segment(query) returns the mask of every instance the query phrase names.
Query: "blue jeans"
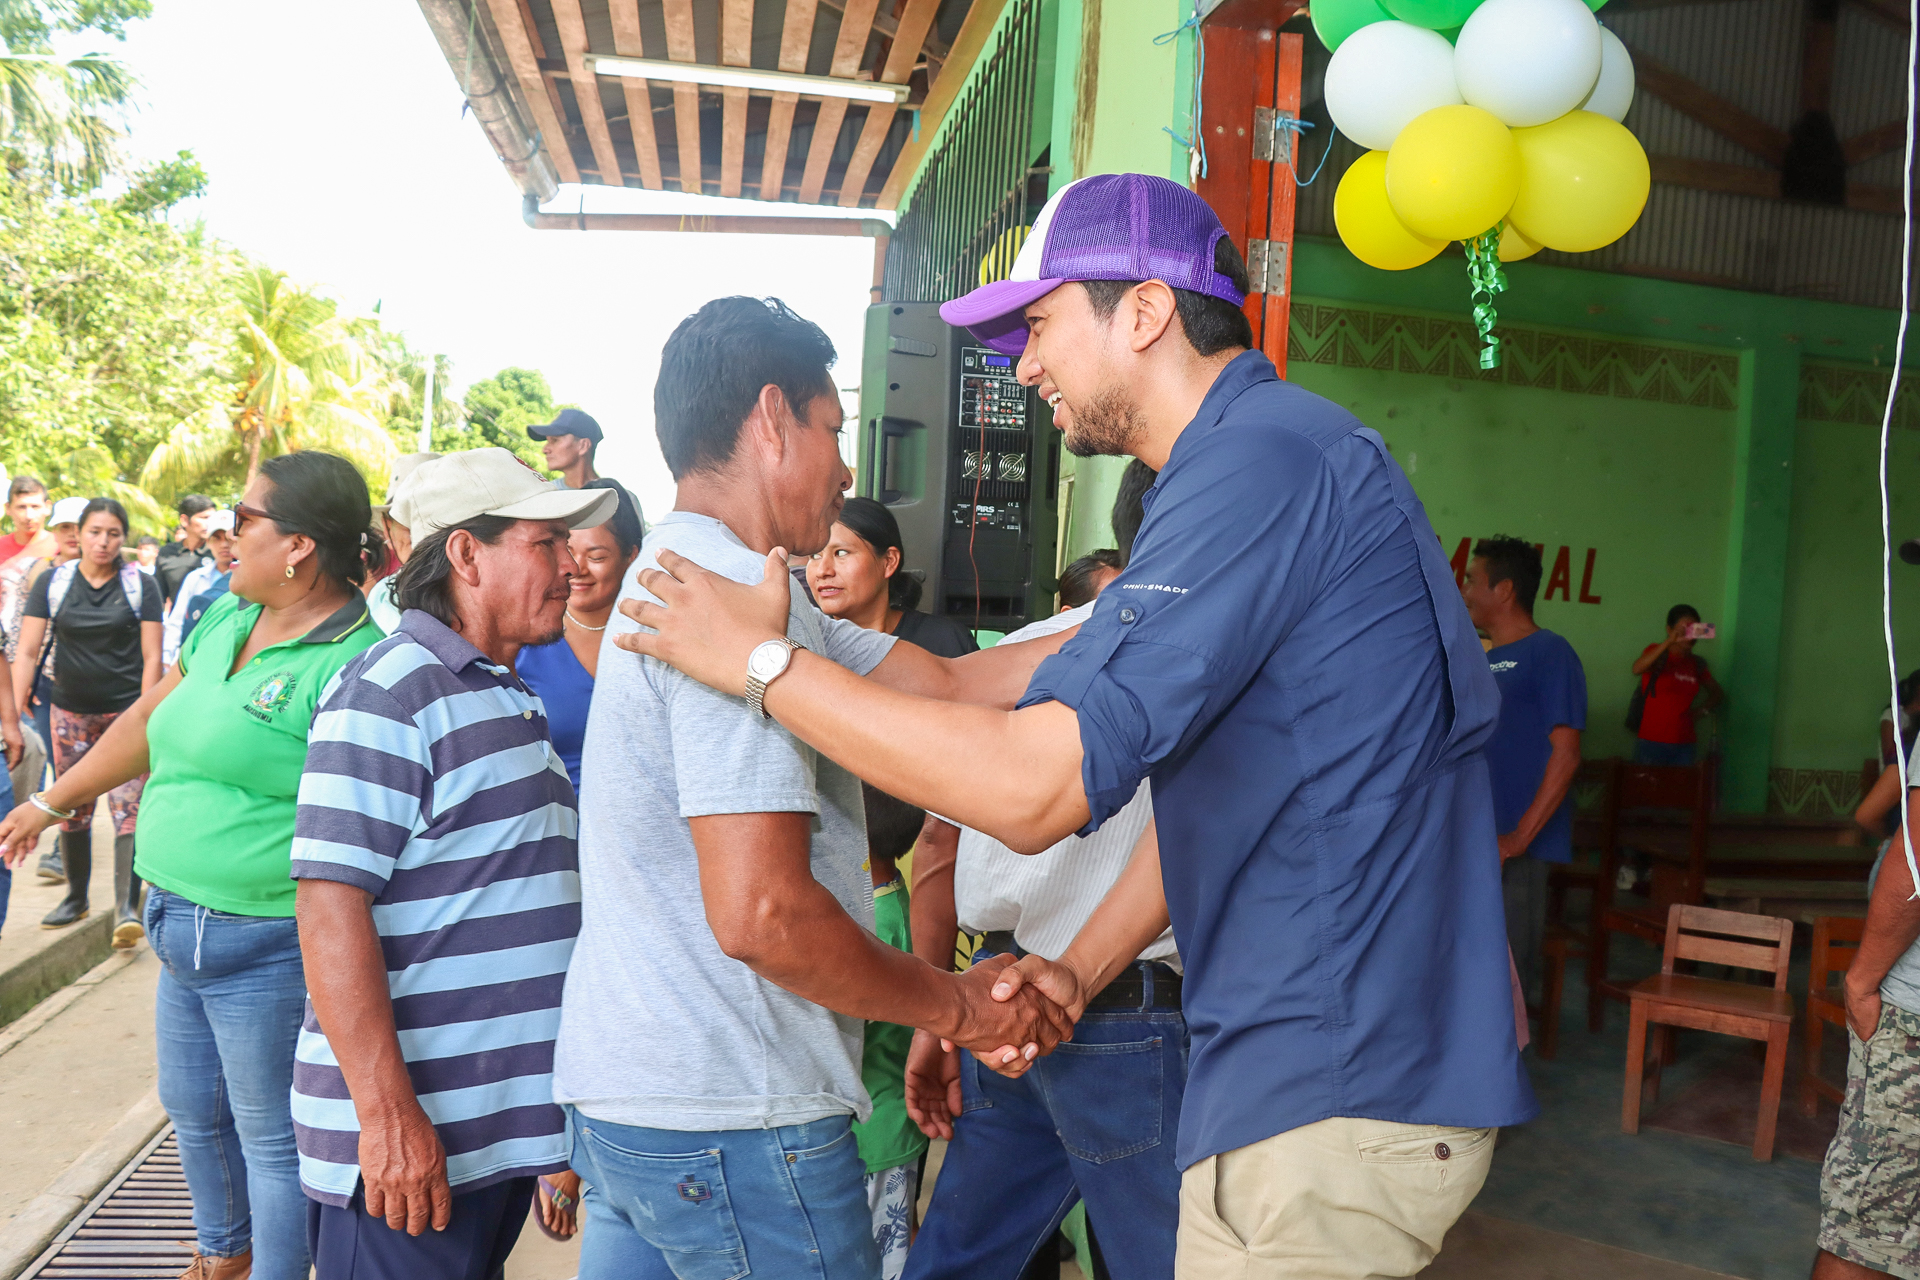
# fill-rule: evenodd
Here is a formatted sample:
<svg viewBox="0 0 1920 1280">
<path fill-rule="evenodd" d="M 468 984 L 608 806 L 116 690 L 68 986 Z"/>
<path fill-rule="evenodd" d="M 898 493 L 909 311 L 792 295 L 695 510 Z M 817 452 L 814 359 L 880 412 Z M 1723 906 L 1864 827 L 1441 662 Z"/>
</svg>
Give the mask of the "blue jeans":
<svg viewBox="0 0 1920 1280">
<path fill-rule="evenodd" d="M 968 1054 L 962 1054 L 963 1108 L 938 1176 L 925 1222 L 908 1257 L 904 1280 L 1020 1276 L 1037 1250 L 1048 1244 L 1074 1204 L 1083 1199 L 1102 1256 L 1115 1280 L 1169 1280 L 1173 1276 L 1181 1176 L 1172 1155 L 1188 1066 L 1188 1033 L 1181 1012 L 1165 1009 L 1095 1011 L 1082 1015 L 1074 1034 L 1017 1081 L 1003 1078 Z"/>
<path fill-rule="evenodd" d="M 1696 743 L 1671 744 L 1635 739 L 1634 763 L 1642 765 L 1690 767 L 1696 763 Z"/>
<path fill-rule="evenodd" d="M 587 1184 L 579 1280 L 728 1280 L 750 1276 L 770 1280 L 878 1280 L 880 1269 L 865 1187 L 865 1165 L 859 1158 L 849 1116 L 841 1116 L 780 1128 L 695 1132 L 629 1127 L 596 1120 L 567 1107 L 573 1138 L 571 1165 Z"/>
<path fill-rule="evenodd" d="M 252 1274 L 257 1280 L 305 1280 L 309 1269 L 306 1198 L 299 1184 L 295 1134 L 290 1109 L 295 1044 L 302 1019 L 305 989 L 296 924 L 292 918 L 245 916 L 213 911 L 152 885 L 144 909 L 145 934 L 163 967 L 155 997 L 159 1096 L 176 1129 L 182 1167 L 191 1192 L 198 1249 L 205 1255 L 229 1258 L 253 1249 Z"/>
</svg>

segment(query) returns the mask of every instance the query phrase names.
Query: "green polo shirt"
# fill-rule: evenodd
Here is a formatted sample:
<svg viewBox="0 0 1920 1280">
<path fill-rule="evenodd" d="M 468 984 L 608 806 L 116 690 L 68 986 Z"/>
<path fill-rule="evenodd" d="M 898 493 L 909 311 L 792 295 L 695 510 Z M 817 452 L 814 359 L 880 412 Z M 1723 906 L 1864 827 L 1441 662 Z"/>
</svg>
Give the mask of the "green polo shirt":
<svg viewBox="0 0 1920 1280">
<path fill-rule="evenodd" d="M 152 769 L 141 798 L 135 869 L 145 880 L 200 905 L 243 916 L 292 917 L 297 883 L 289 878 L 297 793 L 307 754 L 309 730 L 322 692 L 341 668 L 384 637 L 357 591 L 349 602 L 305 636 L 263 649 L 234 674 L 227 674 L 260 615 L 259 607 L 229 593 L 212 606 L 182 646 L 177 661 L 183 680 L 155 709 L 146 728 Z"/>
</svg>

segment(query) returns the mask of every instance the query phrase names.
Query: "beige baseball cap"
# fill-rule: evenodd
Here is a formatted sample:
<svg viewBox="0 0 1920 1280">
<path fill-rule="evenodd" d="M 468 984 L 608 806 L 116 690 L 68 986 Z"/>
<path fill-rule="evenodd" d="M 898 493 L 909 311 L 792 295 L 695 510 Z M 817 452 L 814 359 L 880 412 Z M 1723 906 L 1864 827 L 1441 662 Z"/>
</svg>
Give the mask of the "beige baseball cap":
<svg viewBox="0 0 1920 1280">
<path fill-rule="evenodd" d="M 617 507 L 619 493 L 610 489 L 571 490 L 544 479 L 505 448 L 489 447 L 450 454 L 422 464 L 407 477 L 395 497 L 393 518 L 405 524 L 416 539 L 482 515 L 512 519 L 565 521 L 571 529 L 593 527 L 607 520 Z"/>
</svg>

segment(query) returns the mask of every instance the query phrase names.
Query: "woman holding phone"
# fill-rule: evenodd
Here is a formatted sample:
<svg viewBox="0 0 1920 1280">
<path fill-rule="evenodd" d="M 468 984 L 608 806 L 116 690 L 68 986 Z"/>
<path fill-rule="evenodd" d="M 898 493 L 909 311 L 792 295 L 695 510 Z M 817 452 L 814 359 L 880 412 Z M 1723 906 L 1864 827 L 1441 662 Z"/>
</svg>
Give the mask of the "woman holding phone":
<svg viewBox="0 0 1920 1280">
<path fill-rule="evenodd" d="M 1660 642 L 1648 645 L 1631 666 L 1640 683 L 1640 718 L 1636 728 L 1635 763 L 1662 766 L 1692 766 L 1695 762 L 1697 743 L 1696 721 L 1723 703 L 1725 694 L 1711 674 L 1707 662 L 1693 651 L 1698 640 L 1713 638 L 1713 629 L 1703 624 L 1696 608 L 1679 603 L 1667 612 L 1667 636 Z"/>
</svg>

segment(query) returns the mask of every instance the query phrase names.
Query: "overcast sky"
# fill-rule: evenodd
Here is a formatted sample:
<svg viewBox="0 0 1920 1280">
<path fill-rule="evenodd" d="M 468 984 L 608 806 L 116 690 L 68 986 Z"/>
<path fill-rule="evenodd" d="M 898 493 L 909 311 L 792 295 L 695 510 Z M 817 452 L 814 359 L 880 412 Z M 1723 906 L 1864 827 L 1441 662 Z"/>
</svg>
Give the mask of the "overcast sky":
<svg viewBox="0 0 1920 1280">
<path fill-rule="evenodd" d="M 192 149 L 209 175 L 209 194 L 175 216 L 203 218 L 213 234 L 300 281 L 322 285 L 350 309 L 381 311 L 415 348 L 449 354 L 459 386 L 513 364 L 544 371 L 557 398 L 593 412 L 608 434 L 599 469 L 634 486 L 650 515 L 668 509 L 673 489 L 654 441 L 650 407 L 659 349 L 675 324 L 709 298 L 736 293 L 779 296 L 827 330 L 841 353 L 835 379 L 845 387 L 858 382 L 860 332 L 871 277 L 872 241 L 861 238 L 532 231 L 520 219 L 519 197 L 477 124 L 461 115 L 462 96 L 419 10 L 410 0 L 327 0 L 326 4 L 222 0 L 155 0 L 153 18 L 137 25 L 117 52 L 142 81 L 142 108 L 132 121 L 131 150 L 141 159 Z M 586 188 L 588 211 L 759 211 L 769 206 L 680 195 Z M 553 207 L 578 208 L 581 189 L 565 187 Z"/>
</svg>

